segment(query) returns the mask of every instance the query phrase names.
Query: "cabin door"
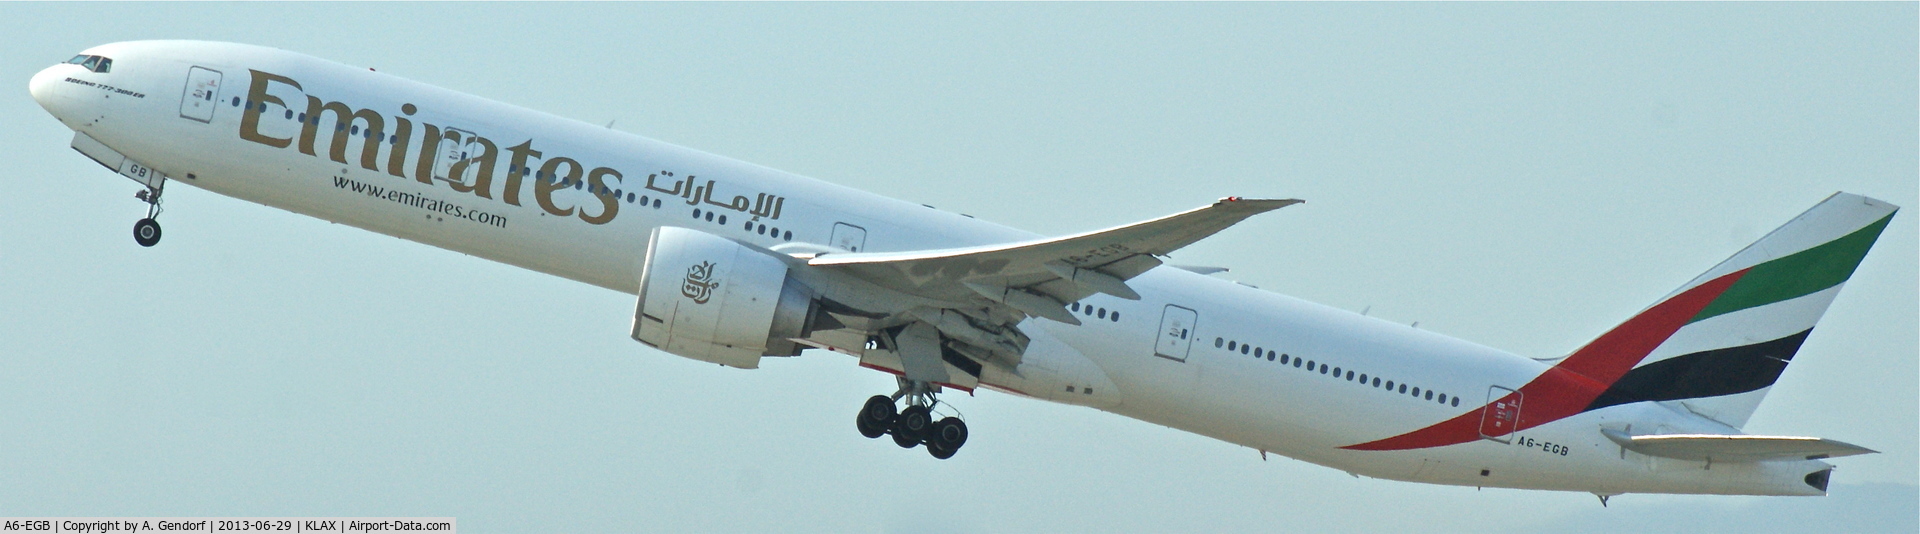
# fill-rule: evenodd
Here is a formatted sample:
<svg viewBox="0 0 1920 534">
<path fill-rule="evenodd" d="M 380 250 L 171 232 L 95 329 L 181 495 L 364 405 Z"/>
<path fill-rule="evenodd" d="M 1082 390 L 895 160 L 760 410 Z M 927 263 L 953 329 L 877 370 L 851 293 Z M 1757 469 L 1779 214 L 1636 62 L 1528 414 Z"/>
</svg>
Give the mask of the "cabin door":
<svg viewBox="0 0 1920 534">
<path fill-rule="evenodd" d="M 1197 311 L 1170 304 L 1165 307 L 1157 336 L 1156 355 L 1161 357 L 1183 362 L 1186 360 L 1190 349 L 1194 327 L 1197 322 Z"/>
<path fill-rule="evenodd" d="M 472 132 L 447 127 L 444 131 L 436 149 L 436 156 L 433 172 L 434 179 L 470 185 L 470 178 L 477 173 L 472 164 L 462 166 L 458 163 L 485 156 L 479 152 L 483 149 Z"/>
<path fill-rule="evenodd" d="M 196 66 L 190 68 L 179 111 L 180 117 L 206 123 L 210 123 L 217 105 L 220 85 L 223 77 L 221 72 Z"/>
<path fill-rule="evenodd" d="M 1487 403 L 1484 407 L 1479 432 L 1482 438 L 1503 443 L 1509 443 L 1512 432 L 1516 431 L 1524 394 L 1501 386 L 1491 386 L 1488 393 Z"/>
<path fill-rule="evenodd" d="M 844 223 L 835 223 L 830 240 L 830 246 L 852 252 L 861 252 L 864 248 L 864 242 L 867 234 L 864 228 Z"/>
</svg>

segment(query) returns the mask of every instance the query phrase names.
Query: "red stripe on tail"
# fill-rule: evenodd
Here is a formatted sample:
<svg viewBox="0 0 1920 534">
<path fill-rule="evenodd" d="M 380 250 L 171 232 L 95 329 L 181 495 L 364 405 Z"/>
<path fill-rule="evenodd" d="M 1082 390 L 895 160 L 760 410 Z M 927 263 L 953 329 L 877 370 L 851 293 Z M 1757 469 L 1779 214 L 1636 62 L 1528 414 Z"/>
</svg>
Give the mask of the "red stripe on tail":
<svg viewBox="0 0 1920 534">
<path fill-rule="evenodd" d="M 1749 271 L 1744 269 L 1702 284 L 1658 304 L 1614 328 L 1580 349 L 1512 394 L 1494 402 L 1515 402 L 1524 398 L 1519 420 L 1512 431 L 1524 430 L 1580 413 L 1608 388 Z M 1350 450 L 1402 450 L 1444 446 L 1470 442 L 1480 438 L 1480 424 L 1484 406 L 1442 422 L 1412 432 L 1374 441 L 1341 447 Z"/>
</svg>

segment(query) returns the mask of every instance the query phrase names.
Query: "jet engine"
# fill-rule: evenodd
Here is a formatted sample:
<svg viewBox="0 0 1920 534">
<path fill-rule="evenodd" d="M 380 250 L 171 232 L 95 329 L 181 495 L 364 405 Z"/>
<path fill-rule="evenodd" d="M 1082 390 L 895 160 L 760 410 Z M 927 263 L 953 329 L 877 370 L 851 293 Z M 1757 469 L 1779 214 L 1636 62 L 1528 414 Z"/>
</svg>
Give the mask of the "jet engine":
<svg viewBox="0 0 1920 534">
<path fill-rule="evenodd" d="M 796 356 L 800 347 L 789 339 L 803 337 L 818 308 L 812 290 L 789 276 L 789 265 L 773 253 L 713 234 L 685 228 L 661 227 L 654 230 L 640 270 L 639 293 L 631 335 L 637 341 L 680 356 L 738 368 L 756 368 L 762 355 Z"/>
</svg>

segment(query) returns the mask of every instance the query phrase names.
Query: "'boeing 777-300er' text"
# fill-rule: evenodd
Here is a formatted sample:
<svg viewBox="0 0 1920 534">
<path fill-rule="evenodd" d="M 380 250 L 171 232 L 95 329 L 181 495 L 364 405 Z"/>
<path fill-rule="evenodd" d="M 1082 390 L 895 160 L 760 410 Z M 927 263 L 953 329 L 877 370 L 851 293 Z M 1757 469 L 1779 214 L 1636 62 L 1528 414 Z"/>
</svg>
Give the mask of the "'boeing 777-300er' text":
<svg viewBox="0 0 1920 534">
<path fill-rule="evenodd" d="M 167 186 L 178 183 L 638 296 L 629 336 L 653 350 L 741 369 L 813 349 L 850 355 L 863 367 L 898 375 L 898 390 L 870 398 L 853 422 L 861 433 L 948 459 L 970 435 L 963 420 L 933 415 L 943 391 L 984 387 L 1055 402 L 1091 407 L 1366 476 L 1437 484 L 1591 492 L 1604 497 L 1631 492 L 1822 496 L 1833 467 L 1825 459 L 1874 451 L 1827 438 L 1745 435 L 1743 427 L 1898 209 L 1887 202 L 1837 193 L 1563 358 L 1538 360 L 1209 277 L 1205 269 L 1162 264 L 1165 255 L 1256 215 L 1300 201 L 1232 197 L 1166 217 L 1071 236 L 1047 237 L 310 56 L 257 46 L 194 41 L 142 41 L 99 45 L 32 77 L 31 96 L 73 132 L 72 148 L 137 183 L 150 212 L 133 229 L 139 245 L 154 246 L 162 235 L 155 216 Z"/>
</svg>

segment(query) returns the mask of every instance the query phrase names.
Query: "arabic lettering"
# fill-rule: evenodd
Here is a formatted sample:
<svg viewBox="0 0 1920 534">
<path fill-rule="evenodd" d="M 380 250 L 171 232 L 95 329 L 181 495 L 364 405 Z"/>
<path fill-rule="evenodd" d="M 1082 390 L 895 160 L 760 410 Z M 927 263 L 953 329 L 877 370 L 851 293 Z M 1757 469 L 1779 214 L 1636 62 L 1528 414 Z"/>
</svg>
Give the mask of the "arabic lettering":
<svg viewBox="0 0 1920 534">
<path fill-rule="evenodd" d="M 730 195 L 730 200 L 725 202 L 716 201 L 714 197 L 729 198 L 718 193 L 719 181 L 710 179 L 702 183 L 697 176 L 690 176 L 680 180 L 670 171 L 661 171 L 648 176 L 646 189 L 681 198 L 690 206 L 704 204 L 751 215 L 754 221 L 763 218 L 775 220 L 779 219 L 784 205 L 784 197 L 767 193 L 756 193 L 751 201 L 746 195 Z M 658 185 L 664 179 L 672 180 L 671 186 Z"/>
<path fill-rule="evenodd" d="M 665 171 L 649 175 L 645 188 L 651 190 L 661 192 L 671 196 L 680 196 L 683 181 L 675 180 L 671 189 L 662 188 L 655 185 L 655 180 L 659 177 L 663 175 L 669 178 L 673 177 L 673 173 Z"/>
</svg>

